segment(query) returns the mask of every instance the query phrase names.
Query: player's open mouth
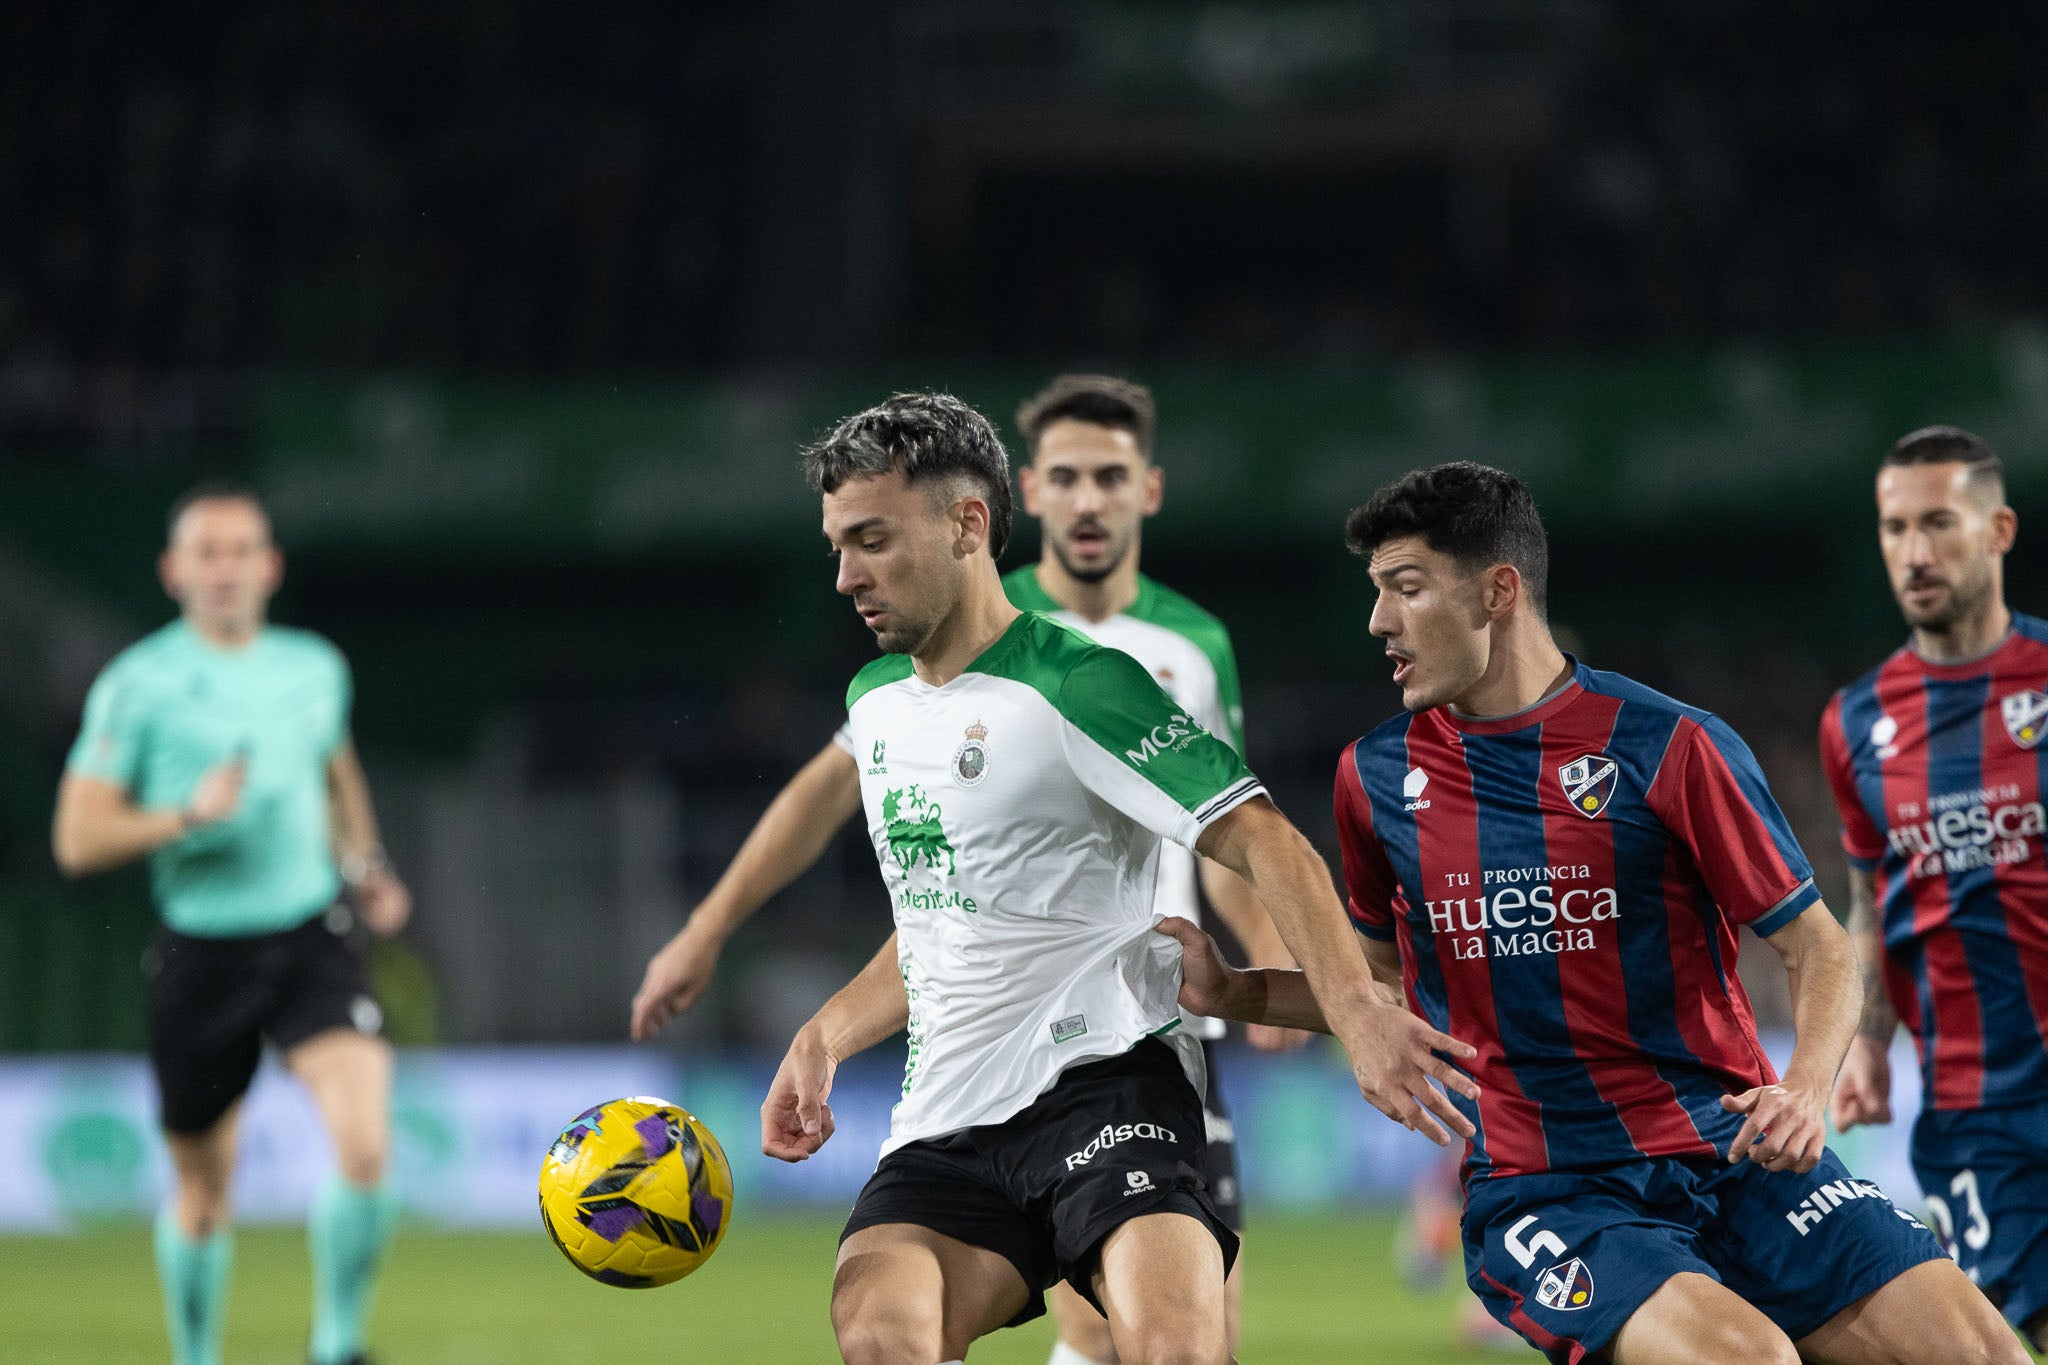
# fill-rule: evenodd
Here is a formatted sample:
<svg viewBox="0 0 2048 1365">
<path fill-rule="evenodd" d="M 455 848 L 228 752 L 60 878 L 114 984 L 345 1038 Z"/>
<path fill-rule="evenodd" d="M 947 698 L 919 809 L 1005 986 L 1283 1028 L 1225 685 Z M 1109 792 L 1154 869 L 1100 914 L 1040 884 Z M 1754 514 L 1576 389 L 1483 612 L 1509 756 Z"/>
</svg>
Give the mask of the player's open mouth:
<svg viewBox="0 0 2048 1365">
<path fill-rule="evenodd" d="M 1413 671 L 1415 664 L 1413 659 L 1389 651 L 1388 656 L 1395 664 L 1393 679 L 1397 684 L 1403 683 Z"/>
</svg>

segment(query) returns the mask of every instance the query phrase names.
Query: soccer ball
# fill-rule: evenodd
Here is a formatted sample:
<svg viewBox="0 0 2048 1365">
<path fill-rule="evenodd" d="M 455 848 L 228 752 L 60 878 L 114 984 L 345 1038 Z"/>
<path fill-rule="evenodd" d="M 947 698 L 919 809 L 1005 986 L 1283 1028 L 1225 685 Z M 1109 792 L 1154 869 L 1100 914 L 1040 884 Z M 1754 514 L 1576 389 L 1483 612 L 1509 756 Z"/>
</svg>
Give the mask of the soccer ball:
<svg viewBox="0 0 2048 1365">
<path fill-rule="evenodd" d="M 734 1192 L 729 1164 L 717 1140 L 698 1118 L 680 1107 L 653 1097 L 626 1097 L 590 1108 L 571 1121 L 548 1149 L 538 1180 L 541 1217 L 552 1239 L 572 1264 L 599 1282 L 619 1287 L 644 1288 L 668 1284 L 697 1270 L 715 1250 L 730 1220 Z"/>
</svg>

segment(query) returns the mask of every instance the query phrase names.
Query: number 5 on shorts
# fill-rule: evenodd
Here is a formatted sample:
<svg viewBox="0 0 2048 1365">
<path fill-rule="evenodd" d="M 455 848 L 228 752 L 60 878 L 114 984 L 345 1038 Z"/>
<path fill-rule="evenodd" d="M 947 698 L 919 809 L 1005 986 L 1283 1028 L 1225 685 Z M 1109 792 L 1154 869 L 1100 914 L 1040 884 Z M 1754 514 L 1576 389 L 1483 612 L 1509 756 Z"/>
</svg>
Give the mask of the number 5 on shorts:
<svg viewBox="0 0 2048 1365">
<path fill-rule="evenodd" d="M 1525 1243 L 1520 1235 L 1537 1222 L 1537 1214 L 1528 1214 L 1521 1218 L 1504 1236 L 1503 1245 L 1524 1269 L 1532 1268 L 1538 1257 L 1547 1253 L 1553 1261 L 1564 1256 L 1567 1247 L 1554 1232 L 1538 1228 L 1535 1235 Z"/>
</svg>

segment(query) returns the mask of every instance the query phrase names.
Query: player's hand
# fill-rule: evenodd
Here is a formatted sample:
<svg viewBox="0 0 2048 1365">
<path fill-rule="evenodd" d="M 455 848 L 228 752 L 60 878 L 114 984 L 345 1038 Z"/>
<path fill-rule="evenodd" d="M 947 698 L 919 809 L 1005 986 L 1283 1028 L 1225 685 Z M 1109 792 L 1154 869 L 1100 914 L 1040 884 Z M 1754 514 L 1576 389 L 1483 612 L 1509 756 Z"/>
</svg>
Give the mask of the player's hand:
<svg viewBox="0 0 2048 1365">
<path fill-rule="evenodd" d="M 1832 1119 L 1836 1128 L 1845 1132 L 1860 1124 L 1889 1124 L 1893 1116 L 1889 1105 L 1890 1075 L 1888 1048 L 1876 1040 L 1859 1033 L 1851 1043 L 1831 1096 Z"/>
<path fill-rule="evenodd" d="M 246 757 L 239 754 L 209 769 L 200 777 L 182 813 L 187 825 L 194 828 L 212 825 L 231 818 L 238 809 L 246 775 Z"/>
<path fill-rule="evenodd" d="M 1284 1053 L 1301 1047 L 1314 1035 L 1309 1032 L 1297 1029 L 1261 1024 L 1247 1024 L 1246 1029 L 1246 1041 L 1256 1050 L 1268 1053 Z"/>
<path fill-rule="evenodd" d="M 1156 931 L 1179 940 L 1182 950 L 1182 982 L 1178 997 L 1180 1007 L 1194 1014 L 1218 1018 L 1234 1018 L 1229 1010 L 1235 987 L 1245 975 L 1224 962 L 1212 937 L 1190 921 L 1178 916 L 1168 916 L 1154 926 Z"/>
<path fill-rule="evenodd" d="M 837 1066 L 815 1031 L 808 1026 L 798 1032 L 777 1072 L 761 1110 L 763 1154 L 789 1162 L 801 1162 L 817 1152 L 832 1135 L 835 1127 L 828 1100 Z"/>
<path fill-rule="evenodd" d="M 692 920 L 650 959 L 631 1005 L 630 1037 L 639 1042 L 654 1038 L 669 1020 L 689 1011 L 708 984 L 723 944 Z"/>
<path fill-rule="evenodd" d="M 1768 1170 L 1804 1173 L 1814 1168 L 1824 1151 L 1826 1095 L 1822 1089 L 1780 1084 L 1755 1088 L 1737 1095 L 1725 1095 L 1720 1099 L 1723 1110 L 1747 1116 L 1729 1151 L 1728 1161 L 1732 1164 L 1747 1159 Z"/>
<path fill-rule="evenodd" d="M 1474 1126 L 1453 1106 L 1446 1089 L 1476 1102 L 1480 1093 L 1477 1083 L 1444 1056 L 1464 1060 L 1476 1059 L 1477 1049 L 1438 1030 L 1404 1008 L 1386 1005 L 1375 988 L 1370 1005 L 1349 1011 L 1341 1028 L 1334 1028 L 1347 1051 L 1361 1095 L 1388 1117 L 1422 1134 L 1441 1147 L 1449 1145 L 1451 1133 L 1467 1140 L 1474 1136 Z"/>
<path fill-rule="evenodd" d="M 377 937 L 389 937 L 397 933 L 409 920 L 411 905 L 409 889 L 388 867 L 369 872 L 353 889 L 356 912 L 364 927 Z"/>
</svg>

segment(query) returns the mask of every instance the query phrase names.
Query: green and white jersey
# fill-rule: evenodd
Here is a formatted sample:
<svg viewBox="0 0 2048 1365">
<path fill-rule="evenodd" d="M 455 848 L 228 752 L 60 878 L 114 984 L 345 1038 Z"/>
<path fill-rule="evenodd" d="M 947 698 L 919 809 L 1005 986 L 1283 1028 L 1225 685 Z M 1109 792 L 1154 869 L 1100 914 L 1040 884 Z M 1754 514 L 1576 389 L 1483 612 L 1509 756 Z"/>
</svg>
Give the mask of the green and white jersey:
<svg viewBox="0 0 2048 1365">
<path fill-rule="evenodd" d="M 1244 752 L 1243 716 L 1238 673 L 1227 630 L 1222 622 L 1186 597 L 1140 574 L 1137 597 L 1127 610 L 1096 622 L 1063 608 L 1041 586 L 1033 564 L 1007 573 L 1002 582 L 1012 603 L 1022 609 L 1040 611 L 1105 646 L 1126 652 L 1143 665 L 1183 710 L 1214 735 L 1228 739 L 1241 756 Z M 1162 848 L 1155 904 L 1162 915 L 1171 914 L 1201 922 L 1195 854 L 1176 845 Z M 1189 1022 L 1198 1037 L 1214 1040 L 1225 1035 L 1223 1021 L 1192 1015 Z"/>
<path fill-rule="evenodd" d="M 909 1011 L 909 1043 L 903 1089 L 884 1154 L 902 1144 L 1004 1120 L 1037 1099 L 1069 1065 L 1122 1053 L 1152 1033 L 1174 1045 L 1198 1090 L 1206 1086 L 1199 1042 L 1179 1026 L 1179 944 L 1153 931 L 1161 839 L 1192 847 L 1208 824 L 1264 790 L 1236 753 L 1169 697 L 1140 663 L 1033 612 L 1023 612 L 996 642 L 943 688 L 920 681 L 906 655 L 885 655 L 859 673 L 848 691 L 848 738 L 858 765 L 867 826 L 892 900 Z"/>
<path fill-rule="evenodd" d="M 265 627 L 242 649 L 216 647 L 179 620 L 123 651 L 105 668 L 88 694 L 81 731 L 70 753 L 66 770 L 117 785 L 143 808 L 182 808 L 205 771 L 241 753 L 247 770 L 239 809 L 231 819 L 192 832 L 150 855 L 153 895 L 164 923 L 181 932 L 206 937 L 250 936 L 294 927 L 331 903 L 341 887 L 331 848 L 327 762 L 347 738 L 351 687 L 346 661 L 328 641 L 307 631 Z"/>
</svg>

